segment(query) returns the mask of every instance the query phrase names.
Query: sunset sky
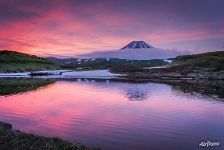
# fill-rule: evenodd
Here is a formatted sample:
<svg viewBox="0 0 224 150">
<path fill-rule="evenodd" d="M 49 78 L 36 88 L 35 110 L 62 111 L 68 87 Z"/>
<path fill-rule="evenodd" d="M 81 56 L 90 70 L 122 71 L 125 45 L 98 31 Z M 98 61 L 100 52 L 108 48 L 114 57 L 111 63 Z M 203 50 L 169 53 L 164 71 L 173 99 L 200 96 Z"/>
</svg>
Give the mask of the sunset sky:
<svg viewBox="0 0 224 150">
<path fill-rule="evenodd" d="M 95 51 L 99 51 L 116 50 L 121 48 L 134 40 L 142 40 L 153 46 L 168 49 L 176 49 L 182 51 L 190 51 L 195 53 L 209 51 L 220 50 L 224 50 L 224 0 L 0 0 L 0 50 L 7 49 L 34 54 L 42 56 L 71 56 L 89 53 Z"/>
</svg>

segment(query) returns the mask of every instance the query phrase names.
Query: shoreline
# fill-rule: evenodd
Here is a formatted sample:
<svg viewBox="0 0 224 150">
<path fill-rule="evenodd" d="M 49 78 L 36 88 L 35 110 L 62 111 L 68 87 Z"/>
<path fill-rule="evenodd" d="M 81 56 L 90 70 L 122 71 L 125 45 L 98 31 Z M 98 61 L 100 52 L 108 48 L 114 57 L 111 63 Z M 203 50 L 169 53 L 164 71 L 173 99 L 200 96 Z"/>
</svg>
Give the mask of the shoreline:
<svg viewBox="0 0 224 150">
<path fill-rule="evenodd" d="M 82 144 L 78 143 L 74 143 L 54 137 L 45 137 L 32 134 L 25 133 L 19 130 L 13 129 L 11 124 L 0 122 L 0 149 L 9 150 L 11 150 L 15 148 L 18 150 L 31 149 L 38 149 L 36 150 L 43 149 L 54 149 L 73 150 L 100 150 L 100 148 L 90 148 Z"/>
<path fill-rule="evenodd" d="M 124 74 L 113 73 L 108 70 L 78 70 L 80 71 L 74 70 L 45 70 L 45 71 L 27 72 L 9 73 L 0 73 L 0 78 L 12 78 L 10 77 L 17 78 L 50 78 L 55 79 L 72 78 L 85 78 L 102 79 L 112 79 L 124 76 Z"/>
<path fill-rule="evenodd" d="M 224 81 L 224 71 L 214 72 L 194 72 L 186 74 L 184 74 L 180 72 L 176 72 L 164 71 L 164 70 L 160 68 L 161 69 L 143 69 L 130 71 L 105 70 L 69 70 L 65 69 L 55 70 L 45 70 L 32 72 L 28 72 L 6 73 L 0 73 L 0 78 L 12 78 L 10 77 L 17 78 L 44 78 L 61 79 L 72 78 L 76 79 L 80 78 L 93 79 L 114 79 L 126 81 L 146 82 L 149 81 L 158 81 L 177 80 L 181 80 L 185 81 L 192 80 L 215 80 L 213 81 L 220 80 Z"/>
<path fill-rule="evenodd" d="M 125 78 L 128 80 L 142 81 L 159 80 L 163 81 L 168 80 L 224 80 L 224 70 L 216 71 L 209 71 L 205 69 L 197 70 L 191 70 L 187 72 L 184 71 L 186 70 L 175 70 L 172 68 L 158 68 L 156 69 L 145 69 L 127 70 L 124 71 L 120 70 L 112 70 L 112 72 L 117 73 L 126 74 Z"/>
</svg>

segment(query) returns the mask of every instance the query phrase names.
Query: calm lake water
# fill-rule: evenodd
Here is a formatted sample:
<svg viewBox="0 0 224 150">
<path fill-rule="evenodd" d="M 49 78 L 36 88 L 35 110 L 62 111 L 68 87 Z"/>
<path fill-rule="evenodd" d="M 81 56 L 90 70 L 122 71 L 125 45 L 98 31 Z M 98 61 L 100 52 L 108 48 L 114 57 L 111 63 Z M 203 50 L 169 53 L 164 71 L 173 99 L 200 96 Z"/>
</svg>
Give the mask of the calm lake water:
<svg viewBox="0 0 224 150">
<path fill-rule="evenodd" d="M 59 81 L 48 79 L 0 79 L 0 121 L 11 123 L 13 127 L 26 132 L 46 136 L 55 136 L 75 142 L 77 141 L 92 147 L 99 147 L 106 150 L 147 150 L 151 149 L 160 150 L 195 150 L 204 148 L 199 148 L 199 144 L 203 141 L 211 141 L 220 142 L 221 145 L 212 149 L 224 150 L 224 90 L 220 86 L 194 83 L 169 83 L 165 84 L 159 83 L 133 83 L 104 80 L 69 80 Z"/>
</svg>

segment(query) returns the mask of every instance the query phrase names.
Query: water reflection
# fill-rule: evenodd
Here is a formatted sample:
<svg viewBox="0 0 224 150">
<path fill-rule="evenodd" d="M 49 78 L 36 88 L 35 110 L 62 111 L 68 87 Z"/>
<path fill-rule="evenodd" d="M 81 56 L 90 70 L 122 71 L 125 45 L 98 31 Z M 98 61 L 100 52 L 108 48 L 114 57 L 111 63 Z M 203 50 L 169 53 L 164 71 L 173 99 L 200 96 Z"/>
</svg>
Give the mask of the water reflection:
<svg viewBox="0 0 224 150">
<path fill-rule="evenodd" d="M 183 91 L 176 87 L 178 85 L 151 83 L 135 83 L 106 80 L 92 80 L 82 79 L 78 80 L 57 81 L 48 86 L 20 94 L 5 96 L 0 96 L 0 115 L 1 121 L 10 123 L 16 128 L 24 131 L 46 136 L 55 136 L 64 138 L 73 141 L 78 141 L 87 145 L 102 148 L 108 150 L 120 149 L 125 150 L 134 150 L 139 149 L 143 150 L 154 149 L 163 150 L 167 149 L 178 150 L 197 150 L 200 142 L 204 140 L 224 141 L 224 124 L 223 120 L 224 116 L 223 103 L 212 103 L 218 99 L 208 96 L 199 97 L 196 95 L 190 95 L 191 91 L 197 91 L 197 90 Z"/>
<path fill-rule="evenodd" d="M 99 80 L 85 79 L 78 79 L 76 80 L 67 80 L 70 81 L 76 81 L 80 83 L 87 84 L 96 87 L 111 88 L 120 90 L 128 100 L 133 101 L 138 101 L 147 100 L 150 96 L 151 93 L 158 93 L 161 89 L 162 91 L 161 86 L 158 86 L 158 84 L 152 84 L 154 83 L 158 83 L 170 85 L 173 91 L 180 95 L 189 96 L 199 97 L 199 99 L 205 97 L 210 97 L 217 98 L 214 100 L 220 100 L 222 101 L 224 97 L 224 81 L 217 81 L 199 80 L 201 81 L 193 80 L 185 80 L 187 81 L 179 80 L 174 80 L 159 82 L 150 82 L 146 83 L 138 82 L 124 82 L 113 80 L 103 80 L 97 79 Z"/>
<path fill-rule="evenodd" d="M 212 97 L 216 98 L 220 100 L 223 100 L 224 96 L 224 81 L 220 80 L 213 81 L 205 80 L 189 80 L 185 81 L 171 80 L 172 81 L 168 81 L 162 82 L 171 85 L 173 90 L 186 95 L 191 96 L 198 96 L 196 95 Z"/>
<path fill-rule="evenodd" d="M 87 84 L 96 87 L 101 87 L 109 89 L 116 89 L 122 92 L 127 99 L 131 101 L 140 101 L 145 100 L 150 97 L 150 93 L 153 89 L 153 92 L 155 92 L 158 90 L 159 90 L 155 84 L 147 83 L 139 83 L 123 82 L 111 80 L 94 80 L 82 79 L 84 80 L 78 79 L 80 80 L 76 80 L 80 83 Z M 149 85 L 151 86 L 148 86 Z"/>
<path fill-rule="evenodd" d="M 126 94 L 129 100 L 140 101 L 148 98 L 148 91 L 144 90 L 143 92 L 141 89 L 129 89 Z"/>
<path fill-rule="evenodd" d="M 155 93 L 159 91 L 161 87 L 156 84 L 150 83 L 123 82 L 114 80 L 94 79 L 59 79 L 64 81 L 73 82 L 77 82 L 81 84 L 87 84 L 94 87 L 94 88 L 99 87 L 109 89 L 116 89 L 122 92 L 127 99 L 131 101 L 139 101 L 146 100 L 150 97 L 150 93 Z M 195 96 L 201 97 L 206 96 L 210 97 L 217 98 L 216 100 L 223 100 L 224 96 L 224 81 L 198 81 L 194 80 L 184 81 L 173 80 L 169 81 L 165 81 L 161 82 L 171 86 L 173 91 L 180 95 Z M 46 86 L 56 82 L 58 79 L 26 78 L 0 78 L 0 96 L 12 95 L 15 94 L 22 93 L 42 88 Z"/>
<path fill-rule="evenodd" d="M 0 96 L 12 95 L 16 94 L 23 93 L 30 91 L 35 90 L 41 87 L 44 87 L 55 82 L 55 80 L 53 79 L 44 79 L 26 78 L 0 78 Z"/>
</svg>

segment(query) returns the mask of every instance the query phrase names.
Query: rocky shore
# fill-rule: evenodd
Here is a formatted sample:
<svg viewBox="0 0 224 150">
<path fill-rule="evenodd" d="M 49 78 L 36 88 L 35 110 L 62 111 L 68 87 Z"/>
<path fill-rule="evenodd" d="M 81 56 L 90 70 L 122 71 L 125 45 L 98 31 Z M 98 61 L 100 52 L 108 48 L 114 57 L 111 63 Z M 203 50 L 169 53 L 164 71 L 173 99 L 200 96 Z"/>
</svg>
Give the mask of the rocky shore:
<svg viewBox="0 0 224 150">
<path fill-rule="evenodd" d="M 184 70 L 180 70 L 172 71 L 169 69 L 150 69 L 152 70 L 147 69 L 147 70 L 138 71 L 134 72 L 128 72 L 126 78 L 130 80 L 141 81 L 158 80 L 158 79 L 163 80 L 199 80 L 203 79 L 210 80 L 224 80 L 224 70 L 220 71 L 210 71 L 205 69 L 195 70 L 194 70 L 187 72 Z"/>
<path fill-rule="evenodd" d="M 3 150 L 26 150 L 30 149 L 35 150 L 80 150 L 100 150 L 97 148 L 89 148 L 82 144 L 78 143 L 73 143 L 59 139 L 60 138 L 48 138 L 25 133 L 18 130 L 13 129 L 11 124 L 0 122 L 0 149 Z"/>
</svg>

